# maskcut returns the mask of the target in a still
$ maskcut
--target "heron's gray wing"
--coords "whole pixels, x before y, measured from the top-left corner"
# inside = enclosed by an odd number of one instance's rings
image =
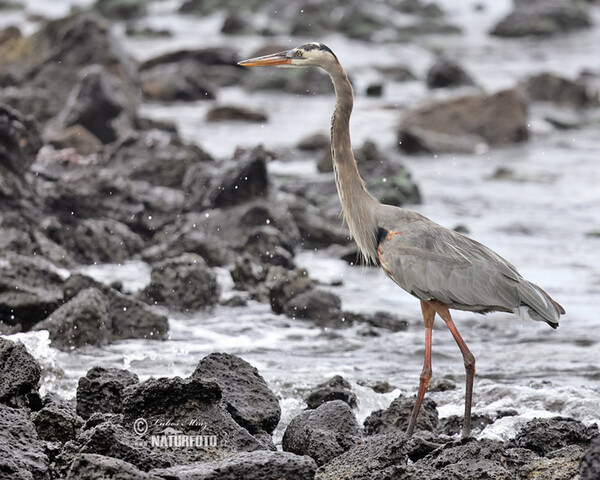
[[[381,265],[389,276],[405,290],[423,300],[435,299],[454,307],[477,311],[496,310],[512,311],[519,306],[520,301],[517,287],[522,278],[513,266],[487,247],[469,238],[431,222],[424,221],[413,223],[402,232],[390,232],[380,244],[378,252]]]

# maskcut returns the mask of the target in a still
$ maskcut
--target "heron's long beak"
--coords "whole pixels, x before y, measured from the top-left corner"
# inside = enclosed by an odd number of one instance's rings
[[[287,65],[291,64],[292,60],[292,56],[290,51],[284,51],[268,55],[249,59],[238,62],[238,65],[245,66],[268,66]]]

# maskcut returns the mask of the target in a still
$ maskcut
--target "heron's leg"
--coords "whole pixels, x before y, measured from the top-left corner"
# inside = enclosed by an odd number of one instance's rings
[[[475,368],[475,358],[459,333],[456,326],[453,321],[447,306],[440,302],[435,302],[435,310],[445,322],[453,336],[463,356],[466,373],[465,409],[462,436],[464,438],[469,437],[471,433],[471,415],[472,397]]]
[[[412,436],[423,399],[426,391],[427,391],[432,374],[431,361],[432,335],[433,324],[436,311],[428,302],[421,301],[421,306],[425,327],[425,353],[424,364],[420,378],[419,390],[417,396],[416,401],[407,430],[407,436]]]

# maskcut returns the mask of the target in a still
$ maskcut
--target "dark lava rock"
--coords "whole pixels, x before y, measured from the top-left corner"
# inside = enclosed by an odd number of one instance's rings
[[[286,428],[282,441],[283,450],[301,455],[307,455],[313,458],[320,467],[355,445],[360,441],[360,429],[355,417],[347,403],[340,400],[335,400],[324,403],[314,410],[306,411],[295,417]]]
[[[39,439],[34,425],[28,418],[25,410],[11,408],[0,403],[0,476],[7,479],[21,479],[50,480],[48,457],[45,453],[43,444]]]
[[[142,87],[142,91],[147,99],[165,102],[207,100],[216,98],[212,87],[208,81],[204,76],[204,71],[203,64],[192,60],[185,60],[178,63],[169,63],[157,65],[152,68],[144,70],[141,75]]]
[[[401,395],[394,400],[386,410],[379,410],[372,413],[364,422],[365,434],[369,435],[376,434],[402,432],[406,431],[413,410],[415,399],[406,397]],[[415,429],[418,430],[435,431],[439,422],[437,409],[434,401],[426,397],[423,401]]]
[[[250,151],[237,151],[231,165],[203,179],[198,179],[198,175],[188,172],[184,184],[187,196],[186,207],[191,210],[211,208],[219,208],[232,206],[247,202],[252,199],[268,196],[269,180],[266,167],[269,155],[261,145]],[[205,177],[207,172],[199,172],[201,177]]]
[[[237,480],[241,479],[248,480],[311,480],[315,478],[316,464],[310,457],[296,455],[286,452],[261,451],[241,452],[213,462],[202,462],[151,471],[150,473],[166,479],[179,480]]]
[[[40,439],[51,442],[59,442],[64,443],[77,437],[84,422],[82,418],[76,413],[74,408],[65,403],[60,403],[52,401],[45,402],[44,407],[31,415],[31,420],[34,424],[38,435]]]
[[[221,29],[221,33],[228,34],[238,34],[247,33],[249,25],[247,21],[242,17],[234,13],[232,13],[226,17],[224,21]]]
[[[128,19],[137,18],[144,15],[146,12],[146,7],[149,0],[96,0],[93,7],[100,12],[104,16],[108,18],[123,19]]]
[[[39,125],[34,118],[25,116],[20,112],[6,105],[0,104],[0,138],[2,146],[0,150],[0,175],[5,178],[0,186],[0,192],[6,196],[11,196],[5,194],[9,192],[10,186],[4,183],[8,181],[8,176],[5,172],[11,172],[21,178],[35,160],[37,153],[43,144]]]
[[[244,252],[251,257],[260,259],[262,263],[270,265],[277,265],[290,269],[294,268],[293,259],[294,251],[294,247],[287,236],[273,227],[266,225],[267,226],[257,227],[251,231],[243,248]]]
[[[593,92],[582,82],[577,80],[573,81],[549,72],[545,72],[530,77],[526,80],[525,87],[527,94],[532,100],[550,102],[564,106],[569,106],[575,108],[581,108],[594,107],[599,105],[598,92]]]
[[[76,455],[67,473],[66,480],[94,480],[102,478],[117,480],[160,480],[164,478],[155,476],[144,472],[128,462],[114,458],[101,455],[85,453]]]
[[[374,83],[376,84],[371,84],[366,87],[365,94],[369,97],[381,97],[383,93],[383,85],[380,83]]]
[[[323,133],[315,133],[304,138],[299,141],[297,145],[296,145],[298,149],[305,151],[316,151],[321,150],[325,148],[330,148],[330,136]]]
[[[585,452],[581,461],[580,480],[594,480],[600,478],[600,434],[591,443],[589,447]]]
[[[211,108],[206,115],[206,119],[211,122],[230,121],[242,121],[258,123],[266,122],[268,118],[265,113],[247,108],[231,105],[224,105]]]
[[[524,141],[528,138],[527,115],[526,103],[517,90],[505,90],[491,95],[469,96],[453,99],[436,101],[417,108],[406,113],[397,132],[400,149],[406,153],[437,152],[473,152],[479,144],[484,143],[495,146]]]
[[[192,378],[215,381],[222,392],[222,399],[226,406],[228,411],[236,422],[253,434],[264,431],[270,434],[273,432],[280,420],[281,410],[276,396],[269,388],[257,369],[244,360],[234,355],[223,353],[212,353],[201,360],[192,374]]]
[[[421,480],[422,477],[401,477],[395,475],[397,469],[402,469],[406,464],[408,458],[407,454],[408,450],[406,443],[407,439],[404,434],[389,434],[369,437],[362,443],[353,447],[344,453],[336,457],[328,463],[318,469],[316,478],[320,480],[363,480],[386,479],[402,480],[412,478]]]
[[[530,1],[525,0],[515,2],[515,9],[504,18],[492,29],[491,34],[502,37],[519,37],[533,35],[549,36],[590,27],[592,22],[584,2],[569,2],[568,0]]]
[[[151,274],[151,281],[144,291],[146,297],[158,304],[167,305],[180,311],[195,310],[216,305],[219,301],[220,289],[215,275],[203,258],[198,255],[190,253],[186,253],[178,257],[167,259],[154,265]]]
[[[305,270],[300,268],[289,270],[282,267],[273,266],[268,269],[263,286],[268,290],[268,298],[274,313],[279,314],[283,313],[287,303],[295,296],[310,290],[314,287],[314,283]]]
[[[89,277],[79,274],[72,274],[64,285],[64,293],[65,299],[70,299],[82,290],[92,287],[100,289],[109,303],[108,312],[110,319],[113,340],[135,338],[162,340],[166,338],[168,331],[168,320],[166,316],[155,312],[152,308],[145,303],[131,296],[121,293],[115,289],[99,283]]]
[[[288,207],[292,214],[300,231],[302,247],[307,249],[312,248],[325,248],[335,244],[340,245],[345,245],[349,243],[350,239],[348,233],[339,221],[332,221],[324,217],[322,213],[314,206],[302,200],[299,200],[288,203]]]
[[[108,72],[104,67],[97,65],[92,65],[81,70],[80,82],[72,92],[68,99],[64,109],[59,116],[59,122],[66,127],[78,124],[82,125],[98,138],[102,143],[107,144],[113,142],[127,133],[127,129],[133,130],[134,111],[127,111],[126,104],[126,96],[127,92],[122,89],[119,79]]]
[[[52,345],[56,348],[66,351],[86,345],[103,345],[109,343],[112,339],[112,329],[111,320],[108,314],[108,301],[101,291],[95,288],[90,288],[80,292],[74,297],[54,312],[45,320],[35,325],[34,330],[40,330],[45,329],[49,331]]]
[[[318,289],[312,289],[298,294],[292,297],[283,307],[283,313],[293,318],[305,319],[314,321],[316,325],[324,327],[336,327],[345,326],[341,320],[342,315],[341,308],[341,300],[339,296],[332,292]]]
[[[150,59],[142,63],[139,68],[141,72],[152,68],[158,65],[165,64],[178,63],[184,61],[192,60],[205,65],[210,66],[218,65],[223,66],[234,65],[237,61],[237,54],[234,49],[227,47],[218,47],[214,48],[209,48],[193,50],[181,50],[165,53]],[[236,71],[240,72],[241,68],[236,68]]]
[[[356,395],[352,392],[350,384],[343,377],[336,375],[327,381],[320,384],[315,387],[309,392],[305,398],[305,400],[309,409],[316,409],[323,403],[337,400],[341,400],[348,404],[351,408],[356,406]]]
[[[357,323],[363,323],[373,327],[380,328],[394,332],[405,331],[408,327],[408,322],[399,318],[396,316],[388,312],[379,311],[372,314],[346,312],[343,313],[344,321],[349,325],[353,325]]]
[[[438,429],[442,433],[449,436],[459,435],[461,433],[463,424],[463,416],[453,415],[445,418],[440,422],[441,424]],[[471,422],[472,431],[476,436],[477,432],[481,432],[485,427],[493,423],[494,419],[488,415],[472,414]],[[432,391],[431,388],[427,391]]]
[[[251,91],[270,90],[280,90],[285,92],[299,95],[318,94],[332,94],[332,89],[331,80],[327,74],[317,69],[295,69],[282,72],[277,71],[265,72],[258,70],[251,70],[252,73],[246,76],[243,81],[244,87]]]
[[[598,427],[595,425],[587,427],[579,421],[569,418],[555,417],[544,419],[538,418],[530,421],[522,427],[514,439],[511,440],[510,445],[528,449],[533,451],[540,455],[546,456],[556,450],[569,445],[578,445],[582,447],[587,447],[593,438],[598,435]]]
[[[236,289],[241,290],[252,290],[263,282],[266,278],[269,267],[261,262],[254,256],[246,253],[244,255],[236,257],[234,263],[234,267],[230,272]]]
[[[10,340],[0,337],[0,403],[13,407],[28,407],[36,410],[41,408],[41,401],[38,391],[38,385],[41,374],[41,368],[34,358],[26,349],[24,345],[15,343]]]
[[[474,84],[473,80],[458,63],[444,58],[439,58],[430,68],[427,73],[427,77],[426,81],[428,88],[437,88],[454,87]]]
[[[91,155],[100,151],[102,147],[100,140],[82,125],[73,125],[63,130],[52,132],[47,136],[48,143],[58,150],[72,148],[79,154],[84,156]]]
[[[88,371],[85,377],[79,379],[77,390],[77,413],[85,419],[89,418],[94,412],[116,413],[120,412],[123,390],[127,387],[138,383],[138,376],[126,370],[95,366]]]
[[[568,480],[579,479],[580,464],[583,456],[583,449],[576,445],[571,445],[555,451],[547,457],[536,458],[519,469],[520,478],[542,480],[546,479],[559,480]]]
[[[10,253],[7,253],[0,264],[0,320],[9,325],[21,324],[23,329],[27,331],[35,324],[42,320],[59,307],[63,299],[62,287],[63,280],[53,265],[39,256],[27,257]]]
[[[221,399],[221,390],[215,381],[209,381],[195,377],[184,379],[175,377],[152,379],[128,387],[123,391],[122,410],[126,423],[132,425],[136,419],[142,418],[147,422],[148,428],[147,435],[165,433],[165,427],[172,428],[187,434],[212,435],[217,436],[218,449],[213,448],[209,451],[190,449],[186,452],[178,452],[189,461],[214,458],[228,451],[252,451],[272,448],[272,442],[253,436],[236,422],[228,411],[227,406]]]

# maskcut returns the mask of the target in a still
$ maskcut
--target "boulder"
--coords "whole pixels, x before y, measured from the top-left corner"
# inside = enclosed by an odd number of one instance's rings
[[[600,434],[591,443],[589,447],[585,452],[581,460],[580,475],[580,480],[592,480],[600,478]]]
[[[263,285],[259,285],[259,291],[252,294],[259,299],[263,298],[262,288],[266,289],[268,301],[270,302],[272,311],[277,314],[284,313],[285,305],[295,296],[308,291],[314,287],[314,282],[308,275],[305,269],[297,268],[290,270],[277,266],[273,266],[268,268]]]
[[[298,199],[287,204],[293,216],[301,235],[301,244],[304,249],[319,248],[326,248],[334,244],[341,245],[347,245],[350,241],[349,235],[346,229],[343,227],[339,218],[333,221],[325,217],[320,210],[316,207],[302,200]]]
[[[537,418],[532,420],[525,424],[510,443],[511,446],[526,448],[533,451],[539,455],[546,456],[554,451],[569,445],[577,445],[584,448],[588,447],[592,439],[598,435],[598,426],[594,425],[587,427],[581,422],[570,418],[556,417],[551,418]]]
[[[0,192],[4,194],[9,192],[10,184],[9,176],[13,175],[20,179],[35,161],[37,153],[43,144],[39,125],[33,117],[29,117],[6,105],[0,104],[0,138],[2,138],[2,148],[0,152],[0,177],[2,181],[0,185]]]
[[[190,59],[175,63],[170,63],[160,64],[145,70],[141,73],[142,89],[145,97],[150,100],[166,102],[182,101],[213,100],[216,98],[213,88],[204,77],[204,69],[203,64]]]
[[[228,121],[241,121],[257,123],[262,123],[267,122],[268,118],[266,114],[260,111],[250,109],[250,108],[231,105],[222,105],[220,106],[215,106],[209,110],[206,116],[207,121],[213,122]]]
[[[192,375],[193,378],[215,381],[221,390],[223,399],[228,411],[236,422],[253,434],[259,433],[263,431],[272,434],[280,420],[281,410],[277,397],[270,389],[256,368],[252,367],[249,363],[234,355],[223,353],[212,353],[201,360]]]
[[[44,449],[44,445],[39,439],[34,425],[27,417],[26,410],[12,408],[0,403],[0,468],[3,478],[10,479],[21,479],[50,480],[49,461]]]
[[[459,64],[451,60],[444,58],[440,58],[431,66],[427,73],[426,83],[428,88],[432,89],[436,88],[440,88],[464,86],[470,86],[474,85],[473,80]]]
[[[405,331],[408,327],[408,322],[388,312],[380,311],[371,314],[347,312],[343,312],[344,323],[348,325],[348,326],[358,324],[365,324],[371,327],[380,328],[394,332]]]
[[[525,83],[525,89],[529,98],[535,101],[551,102],[561,106],[571,107],[576,109],[594,107],[600,105],[598,92],[594,92],[582,82],[577,80],[574,81],[549,72],[545,72],[529,77]]]
[[[100,478],[108,478],[116,480],[161,480],[164,478],[152,475],[142,471],[132,464],[128,462],[114,458],[96,454],[84,453],[86,454],[77,454],[71,464],[65,480],[94,480]]]
[[[365,434],[368,435],[401,432],[406,431],[411,416],[415,401],[414,398],[408,398],[401,395],[393,401],[387,409],[383,410],[377,410],[367,417],[364,422]],[[434,401],[426,397],[423,402],[416,424],[416,430],[424,430],[432,432],[436,430],[439,422],[437,409]]]
[[[49,133],[47,140],[50,145],[59,150],[70,148],[74,149],[79,154],[85,156],[91,155],[99,152],[102,148],[102,144],[98,138],[82,125],[73,125],[62,130]]]
[[[7,252],[0,263],[0,320],[9,325],[21,325],[23,330],[27,331],[35,324],[44,319],[59,307],[63,299],[62,287],[64,281],[53,265],[39,256],[28,257]]]
[[[106,368],[97,366],[92,368],[87,372],[86,376],[79,379],[77,390],[77,414],[86,419],[96,412],[113,413],[119,413],[122,401],[123,391],[126,387],[139,383],[138,376],[126,370],[112,368]]]
[[[515,9],[497,23],[491,31],[492,35],[503,37],[549,36],[582,29],[589,28],[592,24],[591,18],[584,3],[565,0],[547,0],[531,2],[524,0],[515,2]]]
[[[177,230],[171,233],[167,233],[171,229],[165,229],[158,235],[154,239],[156,243],[148,247],[141,252],[141,257],[144,261],[151,262],[161,261],[167,258],[180,256],[184,253],[192,253],[200,255],[210,267],[223,266],[227,263],[231,253],[221,245],[221,239],[215,236],[206,234],[205,232],[194,228],[187,224],[184,224],[182,230]]]
[[[309,391],[309,392],[305,397],[305,401],[309,409],[316,409],[323,403],[336,400],[340,400],[346,403],[351,407],[356,407],[356,395],[352,392],[351,385],[344,378],[339,375],[337,375],[318,385]]]
[[[298,95],[331,94],[332,90],[331,81],[328,75],[318,69],[296,69],[284,72],[265,72],[258,70],[251,70],[251,73],[244,77],[243,82],[243,86],[250,91],[273,90],[277,90]],[[272,53],[277,50],[272,50],[268,53]]]
[[[257,451],[253,452],[242,452],[228,456],[220,460],[209,462],[201,462],[150,471],[149,473],[164,478],[176,480],[236,480],[240,479],[249,480],[311,480],[315,478],[316,465],[310,457],[296,455],[286,452],[264,451]]]
[[[13,407],[28,407],[36,410],[41,408],[41,401],[38,391],[38,386],[41,374],[41,368],[37,362],[33,357],[26,349],[24,345],[15,343],[10,340],[0,337],[0,403]]]
[[[44,407],[31,415],[31,420],[35,426],[39,438],[49,442],[57,442],[64,443],[77,437],[84,422],[82,418],[76,413],[74,408],[65,402],[58,402],[44,398]]]
[[[307,455],[313,458],[319,466],[324,465],[337,456],[359,443],[361,435],[358,423],[348,404],[340,400],[335,400],[321,404],[318,408],[304,412],[293,418],[285,431],[282,441],[283,450],[300,455]]]
[[[231,164],[227,167],[215,172],[201,171],[197,169],[188,171],[184,183],[184,188],[188,197],[186,201],[186,208],[190,210],[230,207],[244,203],[255,198],[263,198],[267,196],[269,187],[269,180],[266,167],[269,155],[261,145],[250,151],[237,151]]]
[[[290,317],[294,318],[311,320],[317,325],[323,327],[340,327],[345,325],[342,321],[341,300],[339,296],[332,292],[319,289],[313,289],[295,295],[286,302],[283,307],[283,313]]]
[[[145,15],[148,0],[96,0],[93,7],[105,17],[117,19],[133,19]]]
[[[111,320],[108,314],[108,301],[101,291],[95,288],[89,288],[82,291],[54,312],[45,320],[35,325],[34,330],[48,330],[52,344],[56,348],[66,351],[86,345],[103,345],[109,343],[112,339],[112,329]]]
[[[330,148],[330,136],[323,133],[316,133],[303,138],[299,141],[296,146],[299,149],[305,151],[318,151],[326,148]]]
[[[268,225],[255,228],[250,232],[244,245],[243,250],[248,256],[259,259],[262,264],[281,266],[288,269],[294,268],[293,258],[294,254],[294,247],[291,243],[289,238],[285,236],[282,232]]]
[[[519,475],[525,479],[539,479],[568,480],[579,479],[580,464],[583,454],[583,449],[575,444],[570,446],[557,450],[547,457],[536,458],[519,469]]]
[[[498,146],[526,140],[528,135],[526,102],[516,90],[505,90],[490,95],[468,96],[447,100],[435,101],[407,112],[403,118],[397,133],[400,149],[406,153],[462,151],[475,151],[479,144],[487,144],[491,146]]]
[[[166,259],[154,265],[152,270],[150,283],[144,291],[144,295],[151,301],[158,304],[167,305],[180,311],[195,310],[217,305],[220,295],[220,288],[215,275],[203,258],[196,254],[186,253],[178,257]]]

